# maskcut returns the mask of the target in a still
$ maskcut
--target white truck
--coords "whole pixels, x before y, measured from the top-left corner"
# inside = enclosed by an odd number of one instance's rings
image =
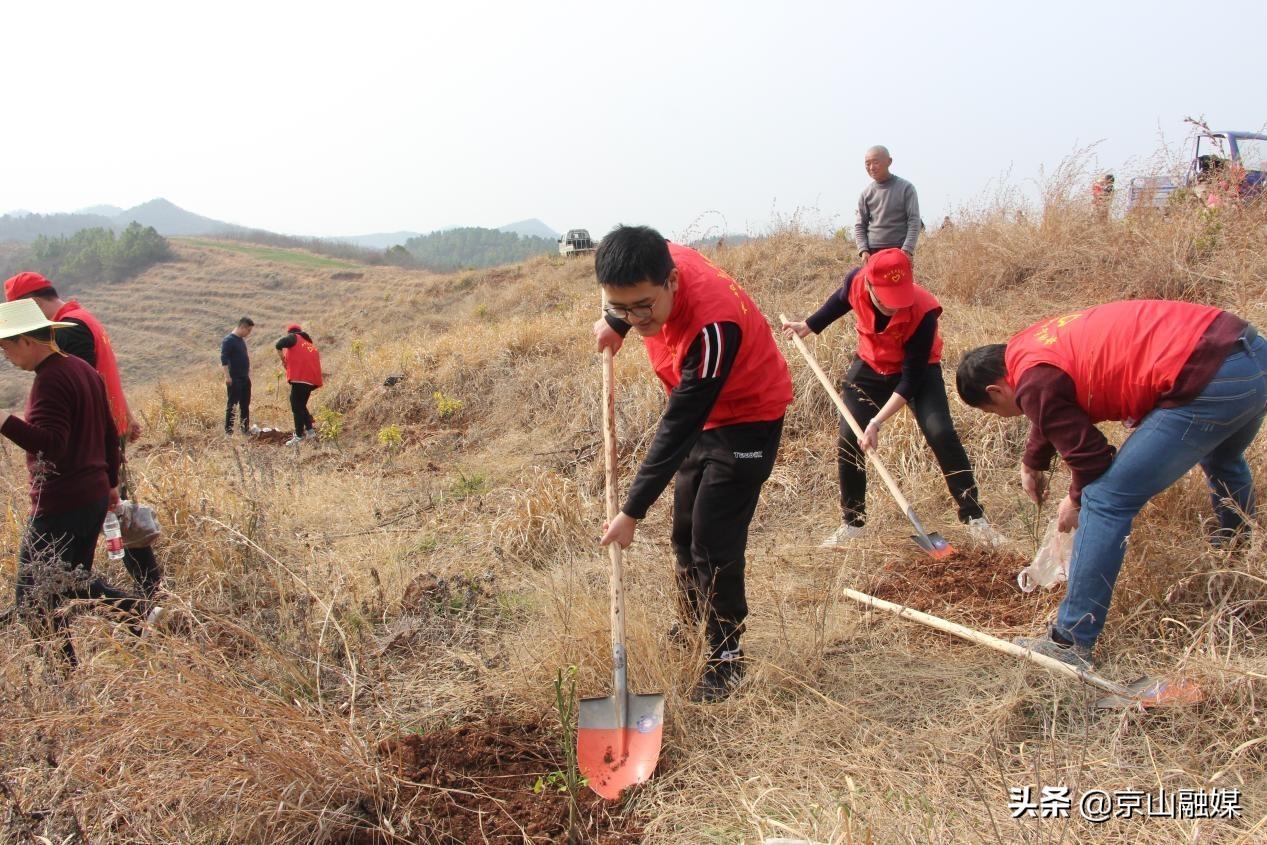
[[[558,239],[560,256],[571,257],[594,252],[596,247],[587,230],[583,229],[568,230],[566,235]]]

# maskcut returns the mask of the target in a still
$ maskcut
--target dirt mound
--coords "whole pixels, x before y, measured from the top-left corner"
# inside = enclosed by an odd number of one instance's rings
[[[564,766],[558,738],[539,725],[493,719],[479,724],[467,724],[424,734],[406,734],[382,741],[378,750],[394,764],[402,777],[436,788],[419,789],[411,800],[413,817],[426,816],[431,841],[450,843],[568,843],[568,796],[546,780]],[[578,841],[591,845],[624,845],[637,842],[641,832],[629,819],[611,815],[617,809],[583,787],[578,799]]]
[[[978,549],[958,550],[944,559],[934,559],[921,554],[908,559],[891,560],[884,565],[867,591],[877,597],[966,624],[989,629],[1027,629],[1040,625],[1050,614],[1063,594],[1063,589],[1040,590],[1029,594],[1024,594],[1016,583],[1017,573],[1030,562],[1015,554]]]

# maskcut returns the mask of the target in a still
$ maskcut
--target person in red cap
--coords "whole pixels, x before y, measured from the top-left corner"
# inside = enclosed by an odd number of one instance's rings
[[[51,281],[38,272],[26,271],[17,274],[5,281],[5,301],[32,299],[50,321],[71,324],[57,332],[56,340],[59,350],[83,360],[95,368],[102,378],[115,427],[121,436],[120,443],[121,475],[124,482],[120,492],[127,498],[126,444],[137,440],[143,430],[132,414],[124,395],[116,357],[108,334],[102,324],[76,300],[63,301]],[[163,571],[151,546],[125,549],[124,566],[149,598],[153,600],[161,584]]]
[[[286,327],[287,334],[276,342],[275,347],[284,366],[288,382],[291,386],[290,401],[294,422],[294,435],[285,445],[298,445],[304,438],[316,438],[315,422],[307,407],[310,394],[323,385],[320,355],[310,336],[295,322]]]
[[[843,524],[820,545],[828,549],[864,536],[866,477],[864,450],[877,449],[882,425],[909,404],[920,429],[935,454],[960,516],[977,542],[998,546],[1007,541],[987,522],[979,499],[973,471],[950,415],[941,366],[942,341],[937,328],[942,308],[934,296],[914,282],[910,259],[901,249],[890,248],[874,253],[863,267],[853,269],[817,312],[802,321],[784,322],[785,334],[803,337],[820,332],[850,311],[855,312],[858,341],[856,355],[840,390],[847,406],[865,432],[860,441],[842,417],[838,445],[838,463]]]

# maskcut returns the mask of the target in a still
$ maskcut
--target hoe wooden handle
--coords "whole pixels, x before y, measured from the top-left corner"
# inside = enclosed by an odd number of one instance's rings
[[[863,437],[863,431],[837,391],[802,338],[793,331],[792,340],[830,397],[840,413],[859,439]],[[886,468],[871,449],[865,453],[875,467],[902,511],[908,514],[913,512],[909,503]],[[789,322],[781,312],[779,318],[782,324]]]
[[[1037,653],[1008,641],[993,636],[905,606],[889,602],[846,587],[844,596],[861,604],[893,613],[899,616],[1007,654],[1028,660],[1051,671],[1085,683],[1115,695],[1136,698],[1135,694],[1123,687],[1086,670],[1076,668],[1051,657]]]

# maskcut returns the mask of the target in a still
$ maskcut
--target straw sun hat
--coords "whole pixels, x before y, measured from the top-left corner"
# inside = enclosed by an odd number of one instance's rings
[[[45,328],[68,328],[76,324],[68,322],[54,322],[47,319],[37,303],[30,299],[21,299],[16,301],[0,303],[0,339],[10,338]]]

